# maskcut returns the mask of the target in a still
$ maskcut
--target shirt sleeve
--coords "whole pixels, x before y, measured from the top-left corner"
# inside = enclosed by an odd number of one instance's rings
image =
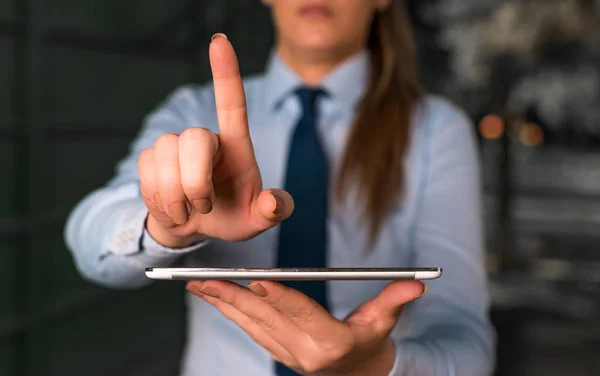
[[[183,249],[169,249],[158,244],[144,228],[148,212],[141,197],[137,161],[140,154],[143,150],[153,145],[158,137],[166,133],[180,133],[189,126],[195,126],[192,113],[202,111],[202,103],[193,89],[185,87],[177,90],[158,108],[147,116],[138,137],[132,143],[128,154],[117,166],[115,176],[104,186],[87,195],[77,204],[68,217],[64,233],[66,244],[73,256],[77,269],[84,278],[107,287],[128,288],[144,286],[151,282],[144,274],[145,267],[157,267],[170,265],[183,255],[201,247],[206,241]]]
[[[426,170],[420,185],[420,209],[414,224],[412,247],[414,251],[413,266],[443,267],[444,271],[441,278],[427,282],[429,288],[426,296],[408,305],[401,320],[406,320],[410,336],[395,341],[396,359],[390,376],[483,376],[491,374],[495,360],[495,333],[489,320],[487,286],[483,247],[481,204],[480,167],[474,129],[466,116],[457,110],[444,107],[435,117],[434,126],[426,128],[428,142],[424,157]]]

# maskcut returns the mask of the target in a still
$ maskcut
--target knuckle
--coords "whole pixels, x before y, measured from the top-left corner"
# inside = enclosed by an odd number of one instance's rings
[[[206,128],[200,127],[192,127],[188,128],[182,132],[181,137],[189,138],[194,139],[208,139],[212,137],[213,133],[213,132]]]
[[[219,105],[219,109],[222,110],[230,112],[237,111],[245,111],[246,109],[246,104],[241,102],[238,100],[234,101],[224,101]]]
[[[149,163],[153,162],[154,147],[150,147],[143,150],[142,151],[139,156],[138,161],[140,164],[145,163]]]
[[[268,296],[268,300],[270,304],[276,307],[280,306],[284,295],[280,289],[273,289],[269,292]]]
[[[178,141],[179,136],[178,136],[174,134],[163,134],[157,138],[156,143],[155,141],[155,146],[157,149],[161,149],[165,147],[168,147],[172,145],[176,145]]]
[[[269,317],[265,317],[257,320],[258,323],[263,330],[267,332],[272,332],[276,327],[276,323],[274,319]]]
[[[239,294],[225,294],[221,296],[221,300],[226,303],[238,309],[240,308],[241,303]]]
[[[213,132],[206,128],[194,127],[187,129],[182,133],[180,137],[185,140],[200,143],[214,144],[215,139],[216,141],[216,136]]]
[[[152,193],[150,192],[142,185],[140,188],[141,195],[145,202],[146,206],[150,209],[156,208],[157,206]]]
[[[238,320],[238,324],[243,328],[249,328],[256,323],[249,317],[245,315],[240,315],[242,316],[237,319]]]
[[[141,191],[143,197],[147,197],[153,200],[154,200],[153,196],[158,193],[158,189],[157,187],[152,180],[153,179],[147,179],[143,176],[141,176],[140,179],[140,193]]]
[[[295,322],[303,324],[307,323],[313,320],[314,315],[314,311],[312,308],[302,307],[290,312],[290,318]]]

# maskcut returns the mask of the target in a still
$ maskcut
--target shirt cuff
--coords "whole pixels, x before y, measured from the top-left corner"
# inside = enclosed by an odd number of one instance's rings
[[[209,239],[204,240],[186,247],[182,248],[169,248],[162,245],[155,241],[147,230],[145,226],[145,219],[144,222],[143,229],[140,240],[141,247],[141,251],[158,257],[165,256],[179,255],[191,252],[201,248],[209,242]]]
[[[402,364],[403,363],[402,358],[402,353],[400,350],[401,346],[400,345],[400,341],[392,341],[394,342],[395,352],[395,358],[394,363],[392,369],[389,373],[388,376],[392,376],[401,375],[400,372],[400,364]]]
[[[205,240],[187,247],[175,249],[166,247],[155,241],[146,229],[146,222],[148,215],[148,211],[143,201],[134,200],[133,202],[123,203],[123,216],[117,220],[116,228],[121,231],[113,238],[111,249],[113,253],[129,259],[137,264],[149,267],[156,267],[169,265],[178,257],[196,250],[207,244],[210,240]]]
[[[405,376],[428,375],[433,375],[437,373],[435,371],[436,365],[432,364],[433,360],[430,351],[419,343],[414,340],[408,339],[397,340],[393,339],[395,350],[395,360],[392,369],[387,376]]]

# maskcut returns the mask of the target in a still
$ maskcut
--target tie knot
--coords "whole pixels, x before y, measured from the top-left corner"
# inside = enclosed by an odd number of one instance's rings
[[[312,117],[315,115],[315,109],[316,99],[321,95],[326,93],[323,89],[319,88],[300,87],[295,91],[300,101],[302,109],[304,115]]]

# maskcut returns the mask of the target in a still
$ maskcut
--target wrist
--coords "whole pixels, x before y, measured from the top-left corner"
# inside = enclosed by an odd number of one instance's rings
[[[372,355],[365,358],[365,360],[361,366],[357,367],[358,372],[351,374],[354,375],[363,375],[367,374],[375,376],[388,376],[393,368],[395,360],[395,347],[391,339],[387,338],[383,344]]]
[[[207,239],[207,237],[201,234],[196,233],[184,236],[175,235],[172,231],[164,226],[151,215],[148,215],[145,225],[145,227],[149,235],[159,244],[167,248],[177,249],[178,248],[184,248],[200,242]]]

